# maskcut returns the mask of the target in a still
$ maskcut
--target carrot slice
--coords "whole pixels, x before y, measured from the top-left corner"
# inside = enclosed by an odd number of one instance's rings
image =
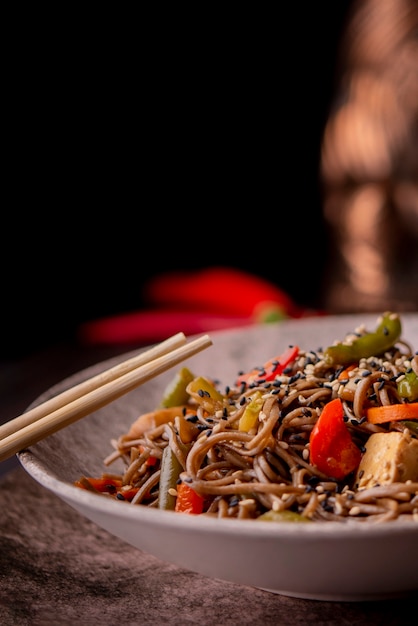
[[[372,407],[367,410],[367,419],[370,423],[375,424],[412,419],[418,419],[418,403],[399,403],[401,404],[385,405],[377,407]]]

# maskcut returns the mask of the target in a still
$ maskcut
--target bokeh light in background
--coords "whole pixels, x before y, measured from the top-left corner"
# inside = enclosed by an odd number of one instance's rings
[[[388,308],[407,311],[418,310],[418,3],[414,0],[362,0],[354,3],[351,18],[341,41],[335,104],[324,133],[321,164],[324,194],[324,216],[329,227],[331,254],[324,305],[331,312],[377,311]]]

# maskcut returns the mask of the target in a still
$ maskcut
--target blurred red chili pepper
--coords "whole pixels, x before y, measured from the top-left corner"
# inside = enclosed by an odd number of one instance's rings
[[[153,304],[182,306],[189,309],[210,311],[240,316],[259,317],[273,308],[281,311],[284,317],[288,316],[297,317],[300,313],[299,309],[285,292],[269,281],[249,273],[232,268],[224,267],[212,267],[192,272],[170,272],[159,275],[151,279],[144,287],[144,297]]]

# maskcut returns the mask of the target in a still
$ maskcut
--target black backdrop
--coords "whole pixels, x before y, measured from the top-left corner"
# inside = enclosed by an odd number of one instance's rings
[[[333,96],[338,44],[351,2],[336,2],[280,4],[278,14],[223,20],[221,16],[210,16],[213,28],[202,22],[201,16],[179,32],[168,24],[162,33],[157,23],[145,41],[146,24],[140,28],[137,42],[125,42],[121,48],[105,37],[108,46],[93,48],[84,56],[70,49],[57,65],[45,67],[28,57],[22,67],[23,99],[10,97],[11,140],[6,170],[1,253],[2,281],[3,356],[16,356],[71,336],[80,321],[143,307],[142,286],[150,276],[172,269],[191,269],[214,265],[231,265],[267,278],[286,290],[299,304],[312,307],[321,305],[321,281],[327,258],[327,235],[322,221],[320,188],[318,171],[321,136]]]

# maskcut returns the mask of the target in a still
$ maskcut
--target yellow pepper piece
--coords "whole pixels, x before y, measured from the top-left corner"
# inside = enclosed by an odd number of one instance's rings
[[[254,428],[258,422],[259,414],[262,409],[264,402],[261,391],[257,391],[251,396],[251,400],[247,405],[239,421],[238,429],[241,431],[248,432]]]
[[[215,387],[209,380],[203,377],[197,377],[187,385],[187,389],[188,393],[192,396],[198,401],[205,395],[210,397],[214,400],[221,402],[223,402],[224,397]]]

